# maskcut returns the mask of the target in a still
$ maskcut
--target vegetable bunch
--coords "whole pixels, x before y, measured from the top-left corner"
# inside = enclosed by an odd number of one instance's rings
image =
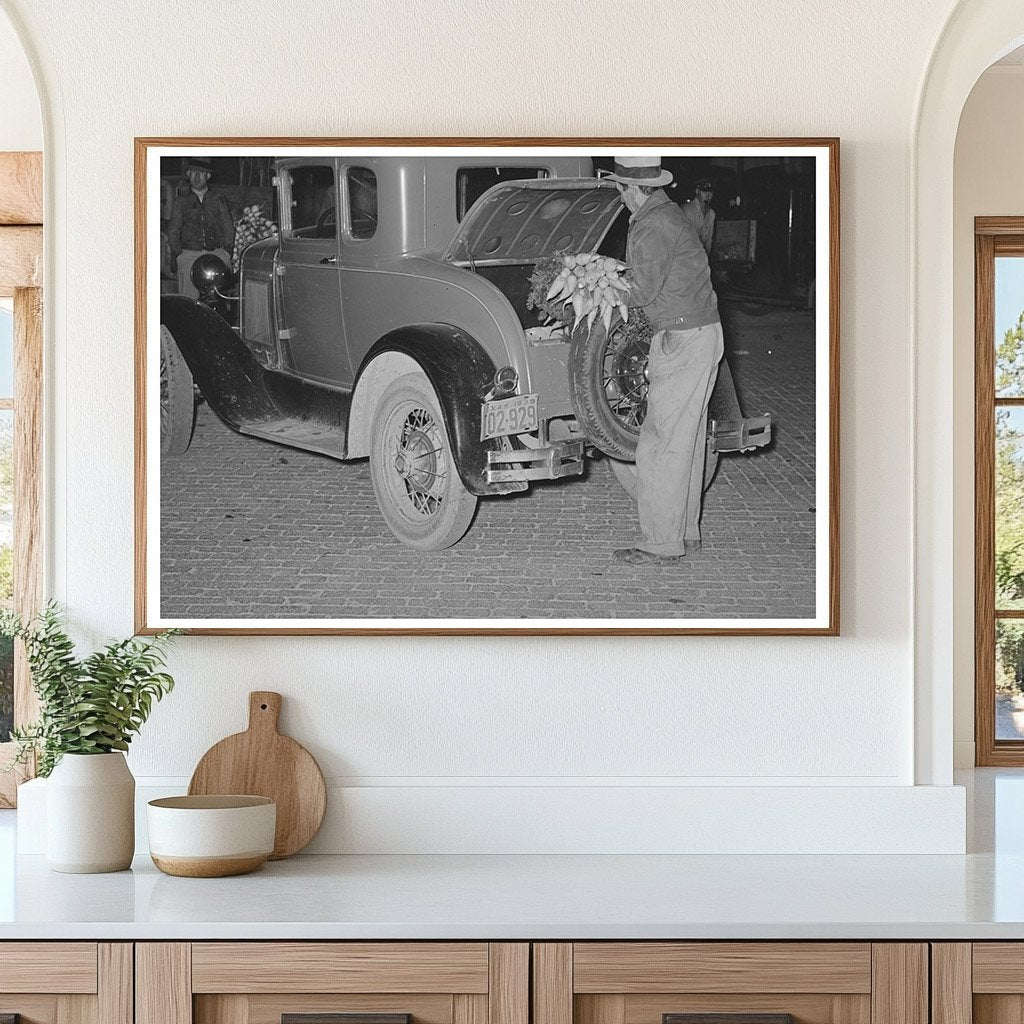
[[[586,319],[588,332],[599,316],[606,330],[610,331],[612,318],[617,309],[624,322],[628,322],[629,311],[626,302],[629,286],[623,275],[626,266],[614,258],[591,252],[562,256],[562,265],[544,298],[553,305],[570,304],[574,314],[573,329]]]
[[[254,204],[243,208],[243,212],[236,224],[235,237],[231,259],[232,268],[236,273],[239,269],[242,255],[251,244],[278,233],[278,227],[274,222],[263,214],[259,204]]]

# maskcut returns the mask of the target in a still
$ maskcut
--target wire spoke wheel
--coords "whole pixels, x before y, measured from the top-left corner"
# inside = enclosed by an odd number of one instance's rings
[[[569,360],[570,392],[577,417],[589,440],[604,453],[623,460],[630,460],[634,457],[641,425],[646,415],[648,384],[647,372],[648,344],[636,337],[619,317],[615,316],[608,331],[599,321],[589,328],[582,323],[573,334]]]
[[[432,387],[422,374],[410,374],[396,380],[385,390],[375,414],[371,446],[371,476],[378,505],[387,524],[396,537],[410,546],[431,550],[446,548],[456,543],[468,529],[477,504],[477,498],[468,492],[460,479],[444,423]]]
[[[160,345],[160,429],[161,456],[170,456],[182,454],[190,447],[194,425],[195,405],[192,375],[169,330],[161,324]]]

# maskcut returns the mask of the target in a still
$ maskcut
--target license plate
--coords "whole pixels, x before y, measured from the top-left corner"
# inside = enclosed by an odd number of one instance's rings
[[[483,403],[481,407],[481,440],[507,435],[531,432],[538,428],[538,395],[531,394]]]

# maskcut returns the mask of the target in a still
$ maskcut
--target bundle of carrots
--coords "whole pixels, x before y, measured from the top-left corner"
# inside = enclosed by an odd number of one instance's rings
[[[547,291],[544,301],[548,308],[571,305],[574,314],[573,329],[585,320],[589,331],[599,317],[606,330],[610,330],[612,319],[617,309],[624,322],[628,322],[629,310],[626,302],[629,286],[624,277],[625,265],[613,258],[591,252],[561,256],[562,265]]]

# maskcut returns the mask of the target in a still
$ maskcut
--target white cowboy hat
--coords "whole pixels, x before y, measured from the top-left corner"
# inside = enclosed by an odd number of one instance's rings
[[[610,180],[629,185],[641,185],[653,187],[659,187],[670,183],[673,179],[672,173],[662,169],[660,157],[634,156],[615,156],[613,172],[605,176]]]

